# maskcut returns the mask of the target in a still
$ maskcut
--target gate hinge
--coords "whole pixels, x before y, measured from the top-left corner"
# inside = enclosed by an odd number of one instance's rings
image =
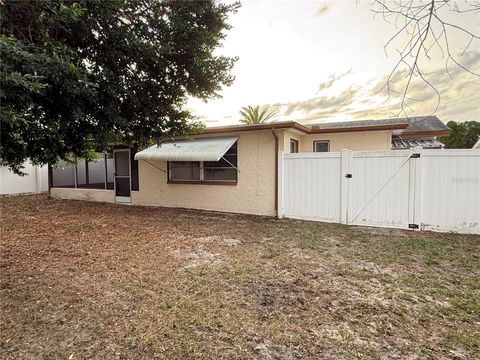
[[[419,225],[417,224],[408,224],[408,228],[411,229],[419,229]]]
[[[420,153],[414,153],[409,157],[412,158],[420,158]]]
[[[345,178],[352,178],[352,174],[348,173],[345,175]]]

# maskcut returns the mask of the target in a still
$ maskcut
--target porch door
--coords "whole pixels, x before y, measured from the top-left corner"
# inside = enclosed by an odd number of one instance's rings
[[[131,191],[131,185],[130,162],[130,149],[116,149],[113,151],[114,157],[114,177],[115,197],[115,201],[118,202],[128,203],[132,200],[130,199]]]

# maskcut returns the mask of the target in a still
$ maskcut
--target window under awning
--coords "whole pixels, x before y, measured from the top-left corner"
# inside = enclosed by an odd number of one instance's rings
[[[219,138],[205,138],[190,140],[185,140],[166,143],[161,144],[160,146],[154,145],[146,149],[135,154],[135,160],[150,160],[173,161],[219,161],[225,154],[233,144],[237,141],[238,137],[223,137]]]

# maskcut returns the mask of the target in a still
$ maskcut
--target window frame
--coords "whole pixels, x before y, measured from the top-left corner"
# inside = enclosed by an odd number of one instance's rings
[[[237,185],[238,181],[238,143],[235,143],[237,147],[235,153],[228,153],[228,152],[224,155],[235,155],[237,158],[236,165],[228,167],[205,167],[204,163],[210,161],[191,161],[199,164],[199,169],[200,173],[199,176],[199,180],[171,180],[171,161],[167,161],[167,184],[183,184],[206,185]],[[212,169],[234,169],[236,172],[236,180],[204,180],[205,176],[205,170],[209,170]]]
[[[295,139],[291,138],[290,139],[290,153],[299,153],[299,141]],[[292,152],[292,145],[294,145],[295,151]]]
[[[314,140],[313,143],[313,152],[319,153],[324,152],[330,152],[330,140]],[[327,144],[327,151],[316,151],[316,144],[318,143]]]
[[[103,174],[104,178],[102,183],[96,183],[99,184],[103,184],[103,186],[90,186],[90,174],[91,172],[89,168],[90,164],[94,164],[96,162],[90,162],[84,159],[80,160],[77,165],[70,164],[72,165],[64,164],[69,168],[73,168],[73,183],[70,185],[55,185],[55,179],[57,175],[55,173],[56,167],[49,165],[48,172],[49,176],[48,183],[50,188],[66,188],[92,190],[115,190],[114,169],[113,161],[114,162],[113,150],[129,150],[130,154],[130,163],[129,167],[131,182],[130,187],[130,191],[139,191],[139,183],[138,160],[134,160],[134,156],[138,150],[136,146],[126,147],[128,146],[112,146],[99,154],[99,159],[101,158],[104,163],[102,167],[104,168]],[[85,183],[79,184],[79,166],[85,166]],[[109,173],[113,177],[111,182],[108,178]],[[108,160],[113,160],[111,165],[108,164]]]

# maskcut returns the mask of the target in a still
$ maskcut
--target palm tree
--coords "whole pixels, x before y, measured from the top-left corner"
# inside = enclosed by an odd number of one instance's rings
[[[276,115],[277,115],[277,111],[271,108],[269,104],[261,107],[258,105],[256,106],[252,106],[242,107],[242,110],[240,112],[242,118],[239,122],[246,124],[260,124],[269,122],[270,119]]]

